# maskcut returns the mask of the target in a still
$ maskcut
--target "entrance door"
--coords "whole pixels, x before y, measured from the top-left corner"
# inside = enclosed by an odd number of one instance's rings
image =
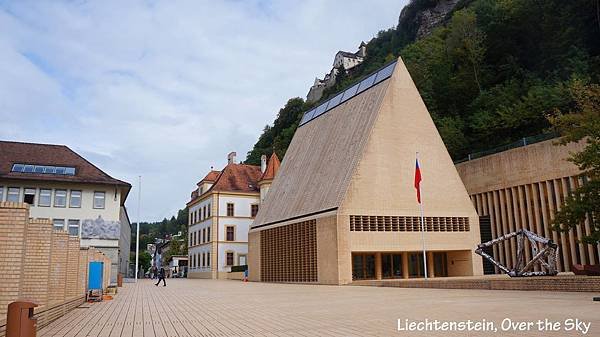
[[[447,277],[448,275],[447,262],[447,254],[444,252],[436,252],[438,253],[434,253],[434,273],[435,277]]]
[[[402,261],[401,254],[382,254],[382,278],[402,278]]]
[[[353,253],[352,256],[352,267],[353,280],[366,279],[375,279],[375,255],[373,254]]]
[[[424,273],[423,254],[422,252],[418,253],[409,253],[408,257],[409,263],[408,267],[409,271],[409,277],[411,278],[415,278],[424,277]]]

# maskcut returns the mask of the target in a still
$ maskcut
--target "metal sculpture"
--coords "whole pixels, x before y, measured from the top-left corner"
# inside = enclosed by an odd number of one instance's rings
[[[558,256],[558,245],[551,240],[540,236],[530,231],[523,229],[509,233],[487,242],[479,244],[475,252],[479,255],[487,259],[498,268],[507,274],[511,277],[548,276],[553,276],[558,274],[556,263]],[[510,269],[498,262],[483,250],[500,242],[511,239],[517,237],[517,259],[514,268]],[[529,240],[531,247],[532,259],[525,264],[525,237]],[[530,270],[538,263],[540,267],[540,271],[534,271]]]

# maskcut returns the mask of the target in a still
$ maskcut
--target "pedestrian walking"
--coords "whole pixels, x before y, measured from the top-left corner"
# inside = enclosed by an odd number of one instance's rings
[[[165,271],[163,267],[161,267],[158,273],[158,280],[156,284],[154,285],[158,286],[161,280],[163,281],[163,286],[166,286],[165,273]]]

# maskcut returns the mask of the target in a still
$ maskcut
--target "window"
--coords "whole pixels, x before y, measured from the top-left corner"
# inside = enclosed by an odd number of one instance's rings
[[[67,190],[55,190],[54,195],[54,207],[66,207]]]
[[[247,265],[247,260],[246,255],[240,255],[242,254],[238,255],[238,265],[241,266]]]
[[[97,209],[104,209],[105,207],[105,192],[100,191],[96,191],[95,193],[94,191],[94,208]]]
[[[206,219],[207,217],[207,208],[205,205],[203,208],[203,218]]]
[[[53,219],[53,226],[55,230],[65,230],[64,225],[65,224],[64,219]]]
[[[227,252],[226,255],[226,266],[231,266],[233,265],[234,257],[234,253],[232,252]]]
[[[211,228],[209,226],[207,229],[207,242],[210,242],[211,240],[210,232]]]
[[[235,239],[235,227],[233,226],[225,226],[226,230],[226,241],[234,241]]]
[[[69,235],[74,236],[79,236],[79,229],[80,221],[75,219],[69,219],[68,222],[68,231]]]
[[[3,200],[4,189],[3,186],[0,186],[0,202],[4,201]]]
[[[202,253],[202,267],[205,267],[206,259],[205,253]]]
[[[254,205],[251,205],[251,217],[256,217],[256,215],[258,212],[258,207],[260,207],[256,204],[252,204]]]
[[[204,244],[207,240],[206,239],[206,228],[205,228],[203,229],[202,230],[202,241]]]
[[[189,246],[192,246],[192,243],[193,233],[189,233]]]
[[[210,262],[210,252],[207,252],[207,267],[210,267],[211,263]]]
[[[81,206],[81,200],[82,192],[79,190],[71,190],[70,193],[70,200],[69,207],[74,208],[80,208]]]
[[[196,245],[197,243],[197,232],[194,232],[193,234],[194,236],[193,245]]]
[[[207,216],[210,217],[211,217],[211,204],[208,204],[207,211]]]
[[[34,188],[25,188],[24,193],[23,202],[32,205],[34,205],[35,201],[36,189]]]
[[[227,216],[232,216],[230,217],[234,216],[234,204],[232,203],[227,203]]]
[[[52,190],[50,189],[40,189],[40,193],[38,201],[38,206],[47,207],[51,206],[51,196]]]
[[[16,187],[9,187],[8,190],[7,196],[7,200],[5,201],[14,202],[19,202],[20,190],[20,188]]]

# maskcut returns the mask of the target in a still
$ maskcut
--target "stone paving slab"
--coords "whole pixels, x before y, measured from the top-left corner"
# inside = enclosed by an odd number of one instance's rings
[[[583,336],[582,332],[560,330],[552,333],[538,331],[536,325],[528,331],[501,331],[501,324],[504,318],[524,322],[546,319],[563,324],[569,318],[578,319],[592,324],[586,336],[600,336],[600,302],[593,302],[591,293],[568,293],[564,292],[422,289],[256,283],[244,283],[239,281],[186,279],[169,279],[167,287],[157,287],[149,280],[141,280],[136,284],[126,283],[114,300],[94,304],[90,307],[76,309],[39,331],[38,336],[215,336],[486,336]],[[422,322],[426,319],[451,321],[484,320],[494,322],[498,332],[456,331],[397,331],[399,318],[403,328],[405,320]]]

